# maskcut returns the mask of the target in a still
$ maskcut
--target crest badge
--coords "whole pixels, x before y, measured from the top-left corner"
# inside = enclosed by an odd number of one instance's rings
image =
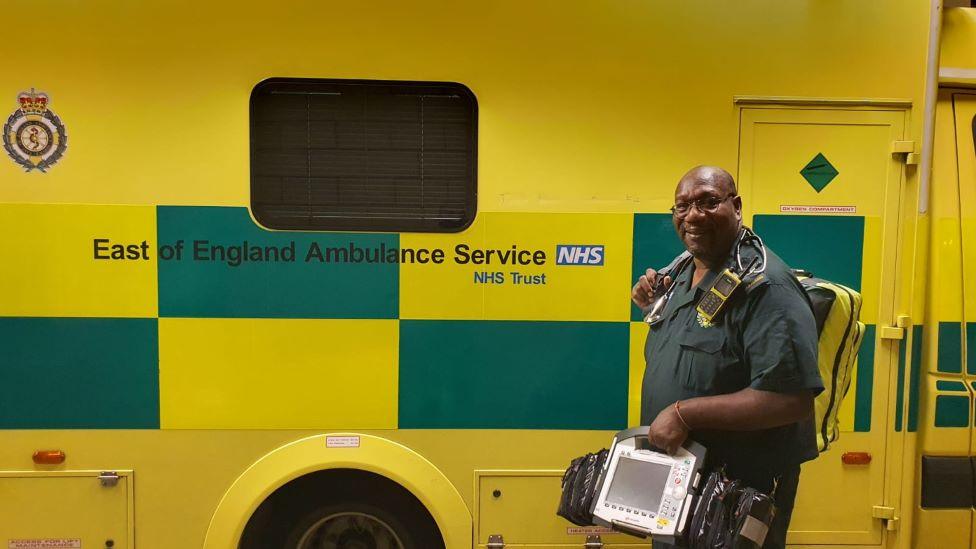
[[[8,155],[28,172],[36,169],[43,173],[60,160],[66,150],[67,142],[67,133],[61,120],[49,107],[49,97],[46,93],[37,92],[32,87],[30,91],[20,93],[17,98],[20,107],[10,115],[3,127],[3,146]]]
[[[709,328],[715,325],[710,321],[703,316],[702,316],[700,312],[697,315],[697,321],[699,325],[703,328]]]

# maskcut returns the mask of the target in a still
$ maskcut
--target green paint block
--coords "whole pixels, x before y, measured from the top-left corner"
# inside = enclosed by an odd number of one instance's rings
[[[910,432],[916,432],[918,427],[918,420],[920,401],[921,369],[922,331],[924,327],[917,325],[912,328],[912,351],[910,365],[908,425],[906,429]]]
[[[819,194],[839,173],[835,167],[830,163],[822,153],[818,153],[799,173]]]
[[[967,357],[966,358],[967,366],[967,371],[969,375],[976,375],[976,323],[970,322],[966,324]]]
[[[667,265],[678,255],[684,252],[685,248],[675,232],[671,214],[648,213],[648,214],[634,214],[633,237],[632,285],[649,268],[659,269]],[[641,321],[643,316],[639,308],[631,303],[631,321]]]
[[[902,339],[899,343],[898,370],[896,397],[895,420],[895,431],[898,432],[902,431],[903,425],[903,408],[905,392],[904,379],[905,375],[906,345],[906,340]]]
[[[754,217],[754,228],[770,250],[780,256],[790,267],[807,270],[817,277],[847,286],[857,291],[861,290],[864,236],[864,217],[858,216],[759,215]]]
[[[962,373],[962,351],[961,347],[962,341],[961,326],[961,322],[940,322],[938,329],[938,349],[937,368],[939,372],[952,373]]]
[[[398,248],[399,235],[321,232],[266,231],[253,222],[246,208],[161,206],[157,208],[159,246],[175,247],[182,241],[182,256],[166,259],[161,248],[159,263],[159,316],[164,317],[264,318],[310,318],[389,319],[398,317],[399,293],[399,263],[377,262],[377,254]],[[238,249],[259,256],[258,260],[241,261]],[[261,254],[274,260],[260,260]],[[312,253],[313,244],[320,254]],[[330,255],[329,248],[337,251]]]
[[[156,319],[96,318],[0,318],[0,346],[3,350],[3,366],[0,370],[0,386],[5,390],[0,402],[0,429],[159,429],[158,332]]]
[[[964,383],[960,381],[939,380],[936,382],[937,390],[940,391],[949,391],[964,392],[966,391],[966,387]]]
[[[935,427],[961,427],[965,428],[969,426],[969,397],[957,396],[937,395],[936,402]]]
[[[440,321],[401,320],[400,327],[399,428],[470,429],[572,429],[621,430],[627,423],[629,323],[591,322]]]
[[[854,428],[855,432],[869,432],[871,428],[871,414],[873,394],[874,357],[876,326],[872,325],[866,325],[857,360],[857,377],[855,389],[855,407]]]

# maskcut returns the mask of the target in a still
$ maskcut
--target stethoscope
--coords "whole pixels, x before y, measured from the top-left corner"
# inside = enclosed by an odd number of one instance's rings
[[[734,246],[733,253],[735,257],[737,269],[735,274],[742,280],[757,276],[765,271],[767,262],[767,251],[761,238],[749,228],[742,226]],[[659,271],[654,290],[655,294],[659,293],[664,285],[664,278],[674,272],[671,285],[667,289],[654,303],[651,309],[643,320],[651,326],[657,326],[664,318],[664,311],[677,285],[675,279],[692,260],[691,254],[687,251],[682,254],[671,264]],[[743,245],[752,245],[759,253],[759,257],[755,257],[744,267],[741,252]]]

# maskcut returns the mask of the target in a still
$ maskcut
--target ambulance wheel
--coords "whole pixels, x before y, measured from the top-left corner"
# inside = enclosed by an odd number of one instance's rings
[[[423,536],[422,532],[415,533],[396,516],[375,505],[362,503],[347,503],[323,507],[314,511],[301,520],[292,530],[284,546],[287,549],[406,549],[431,547],[424,543],[418,543],[417,538]]]
[[[345,469],[321,471],[298,478],[279,488],[260,505],[244,529],[238,549],[444,549],[444,543],[435,521],[421,502],[402,486],[382,476],[362,471]]]

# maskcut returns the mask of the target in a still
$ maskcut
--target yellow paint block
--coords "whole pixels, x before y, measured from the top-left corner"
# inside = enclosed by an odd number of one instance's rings
[[[649,327],[645,322],[630,322],[629,382],[628,389],[628,426],[635,426],[640,425],[641,392],[646,363],[644,352],[645,342]]]
[[[164,318],[159,320],[160,342],[160,422],[163,429],[279,429],[302,428],[391,429],[397,427],[398,347],[398,322],[393,320],[174,319]]]
[[[486,318],[496,320],[629,321],[630,303],[633,219],[631,214],[546,214],[493,212],[484,214],[486,229],[486,248],[507,251],[514,245],[517,250],[540,251],[546,255],[544,265],[485,265],[485,271],[501,272],[504,277],[504,284],[484,284]],[[602,246],[602,264],[559,264],[558,249],[560,245],[576,246],[581,249]]]
[[[862,306],[859,319],[866,324],[877,324],[880,304],[881,276],[883,264],[882,249],[882,237],[883,225],[882,218],[874,216],[866,216],[864,220],[864,235],[862,255],[861,289],[862,301]]]
[[[443,263],[405,263],[400,265],[400,319],[430,319],[459,320],[480,319],[484,317],[484,286],[474,283],[475,273],[485,269],[470,263],[460,264],[455,261],[457,246],[463,246],[470,250],[484,248],[484,215],[479,215],[470,227],[459,233],[402,233],[400,240],[400,248],[442,250],[444,254]]]
[[[964,293],[966,297],[964,317],[967,322],[976,321],[976,300],[972,296],[976,295],[976,282],[972,273],[976,272],[976,240],[973,236],[976,232],[976,177],[976,155],[972,154],[976,147],[974,132],[968,131],[976,117],[976,94],[954,94],[953,105],[956,118],[956,149],[959,153],[958,158],[958,182],[961,218],[962,250],[962,265],[964,276]]]
[[[157,312],[156,231],[156,207],[34,204],[0,204],[0,246],[4,251],[4,268],[0,270],[0,316],[96,317],[155,317]]]

